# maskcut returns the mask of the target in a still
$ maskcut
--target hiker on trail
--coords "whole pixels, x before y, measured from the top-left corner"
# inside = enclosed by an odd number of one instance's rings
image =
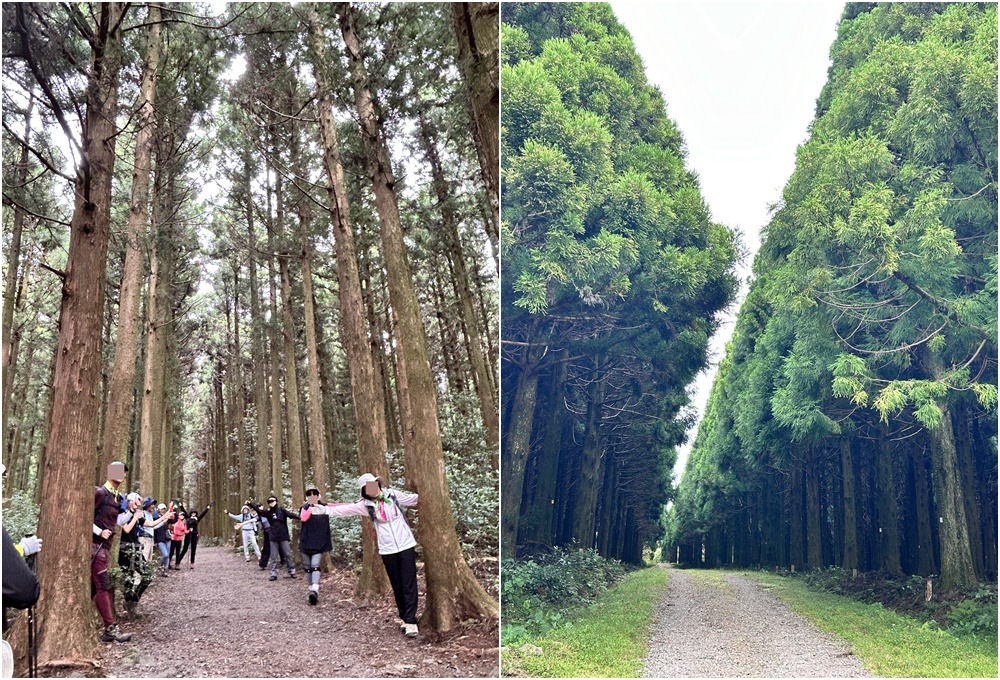
[[[226,515],[237,523],[235,528],[241,532],[243,544],[243,551],[246,563],[250,561],[248,546],[252,545],[254,553],[259,560],[261,557],[261,553],[256,541],[257,515],[253,513],[248,505],[243,505],[240,516],[230,513],[226,510]]]
[[[131,634],[122,634],[115,622],[112,602],[110,577],[108,572],[110,547],[115,529],[126,522],[130,518],[122,514],[122,497],[119,491],[127,472],[127,467],[124,463],[116,461],[108,465],[106,482],[103,486],[95,487],[91,567],[91,585],[92,597],[103,622],[102,641],[111,642],[128,642],[131,638]]]
[[[170,537],[170,532],[174,515],[170,512],[165,504],[161,503],[157,507],[154,519],[164,518],[164,522],[154,529],[154,541],[161,557],[160,565],[161,569],[160,575],[166,577],[169,564],[170,546],[171,542]]]
[[[325,514],[329,516],[368,516],[375,526],[380,554],[392,587],[399,616],[402,621],[401,628],[408,637],[416,637],[418,633],[416,613],[418,600],[415,555],[416,542],[402,509],[417,505],[419,495],[382,487],[382,480],[367,472],[358,479],[362,499],[353,503],[318,505],[311,508],[313,514]]]
[[[301,529],[300,542],[300,547],[308,588],[308,600],[310,605],[316,605],[318,600],[320,577],[320,565],[323,554],[332,550],[332,544],[329,517],[315,508],[325,507],[317,487],[310,487],[305,492],[306,500],[300,512]]]
[[[168,565],[168,569],[172,567],[169,566],[169,560],[174,560],[173,570],[180,570],[180,562],[182,554],[182,542],[184,537],[188,532],[186,521],[186,513],[182,510],[177,513],[177,518],[171,529],[171,544]]]
[[[271,546],[269,538],[270,523],[264,515],[256,514],[262,528],[262,543],[261,554],[258,562],[260,570],[265,570],[269,563],[271,552]]]
[[[145,517],[141,507],[143,500],[139,493],[129,493],[126,499],[127,504],[124,516],[126,520],[122,528],[118,559],[118,563],[122,570],[125,581],[123,589],[125,608],[132,619],[142,618],[137,611],[138,601],[152,580],[152,572],[142,553],[142,548],[139,541],[141,528],[145,522]]]
[[[245,504],[256,509],[261,519],[266,518],[270,525],[269,530],[271,572],[269,581],[277,581],[278,557],[283,557],[289,570],[289,578],[296,578],[296,568],[290,552],[290,536],[287,524],[288,517],[300,519],[299,513],[289,509],[279,506],[277,496],[271,495],[268,499],[268,509],[249,500]]]
[[[146,497],[143,501],[142,510],[145,521],[142,526],[139,535],[139,542],[142,548],[142,553],[144,558],[148,563],[152,563],[152,554],[154,546],[156,542],[155,535],[156,530],[167,522],[168,518],[158,512],[155,506],[157,501],[151,497]]]
[[[190,547],[191,553],[189,569],[195,569],[195,557],[199,537],[198,530],[198,523],[208,512],[212,507],[210,503],[201,514],[196,511],[192,511],[188,517],[186,523],[188,533],[184,536],[183,548],[180,553],[178,560],[178,567]]]
[[[42,540],[34,536],[22,538],[16,545],[4,527],[2,531],[2,558],[3,562],[2,585],[2,603],[3,611],[2,628],[5,633],[7,629],[6,608],[26,609],[33,607],[39,598],[40,590],[37,578],[25,559],[40,551]]]

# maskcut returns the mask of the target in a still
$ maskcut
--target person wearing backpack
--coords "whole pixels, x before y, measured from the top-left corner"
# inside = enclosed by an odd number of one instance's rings
[[[404,508],[418,505],[418,494],[382,487],[382,480],[367,472],[357,479],[362,499],[352,503],[318,505],[311,507],[311,513],[332,516],[367,516],[375,526],[380,554],[392,588],[402,628],[408,638],[418,636],[417,617],[418,597],[415,554],[416,540],[404,514]]]
[[[248,505],[243,505],[240,516],[230,513],[226,509],[226,513],[229,518],[238,523],[236,526],[240,530],[242,537],[245,562],[250,562],[248,546],[252,545],[254,552],[259,561],[261,557],[261,553],[256,541],[257,519],[257,515],[253,513]]]
[[[122,634],[115,621],[109,571],[109,560],[111,544],[115,530],[127,522],[132,516],[124,514],[124,497],[119,491],[128,470],[124,463],[116,461],[108,465],[106,482],[103,486],[95,487],[91,566],[91,591],[93,599],[103,622],[102,641],[123,643],[131,640],[131,634]]]

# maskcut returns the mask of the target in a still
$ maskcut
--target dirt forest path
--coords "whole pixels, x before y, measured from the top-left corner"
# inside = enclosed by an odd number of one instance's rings
[[[322,576],[319,605],[308,606],[306,584],[301,569],[294,581],[282,570],[277,581],[268,581],[269,571],[262,571],[253,559],[250,563],[227,547],[198,547],[196,569],[189,570],[187,556],[181,571],[170,570],[167,577],[156,576],[140,603],[140,621],[121,620],[122,630],[134,634],[129,644],[104,644],[103,672],[109,677],[420,677],[496,676],[498,672],[497,624],[459,627],[444,636],[423,630],[417,639],[408,639],[400,632],[391,593],[382,600],[367,601],[353,596],[354,574],[338,569]],[[425,598],[422,568],[419,574],[421,612]]]
[[[845,644],[824,634],[751,579],[735,574],[701,570],[684,570],[669,567],[669,583],[654,617],[648,655],[644,662],[645,677],[870,677],[858,658],[851,653]]]

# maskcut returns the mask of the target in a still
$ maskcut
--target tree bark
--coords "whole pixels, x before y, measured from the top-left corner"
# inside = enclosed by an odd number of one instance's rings
[[[545,436],[540,456],[536,493],[537,505],[539,515],[537,529],[534,540],[545,545],[553,546],[553,529],[555,510],[555,497],[559,482],[558,470],[562,440],[563,424],[566,413],[564,406],[564,384],[566,379],[567,361],[558,361],[553,368],[549,393]]]
[[[106,264],[109,238],[111,190],[115,153],[120,52],[118,27],[123,11],[122,4],[111,2],[97,5],[86,101],[86,123],[81,141],[83,160],[78,170],[69,246],[60,312],[60,324],[52,389],[52,409],[47,438],[48,451],[42,473],[42,500],[37,533],[56,548],[39,560],[39,582],[44,595],[36,608],[39,668],[46,673],[57,667],[89,665],[98,651],[93,609],[89,596],[91,530],[93,515],[93,489],[88,482],[94,468],[98,441],[97,423],[102,353],[101,321],[104,305]]]
[[[369,346],[353,232],[351,225],[347,189],[330,98],[330,86],[325,70],[325,38],[316,3],[308,5],[309,38],[314,76],[317,84],[318,110],[334,236],[341,309],[341,335],[348,360],[360,470],[390,480],[386,457],[386,435],[385,408],[376,391],[374,363]],[[358,594],[377,595],[388,592],[389,584],[378,554],[374,529],[367,521],[363,525],[363,564],[357,587]]]
[[[472,303],[472,294],[450,189],[442,165],[437,147],[437,133],[432,124],[421,111],[419,119],[425,154],[431,167],[434,188],[442,218],[441,231],[455,269],[455,286],[458,296],[463,324],[466,329],[470,362],[472,366],[474,383],[486,432],[486,442],[490,451],[497,452],[499,445],[499,414],[492,390],[493,381],[487,374],[488,366],[484,356],[480,327]],[[495,452],[492,459],[495,470],[498,463]]]
[[[102,455],[104,465],[124,458],[127,451],[133,401],[133,385],[137,368],[139,330],[138,326],[140,298],[144,265],[143,249],[148,231],[149,211],[149,185],[155,125],[154,108],[160,49],[160,7],[153,3],[149,8],[146,56],[140,86],[139,126],[135,140],[135,159],[132,174],[131,198],[126,238],[126,255],[119,296],[118,326],[112,372],[108,390],[108,403],[105,418]]]
[[[591,375],[582,453],[573,522],[573,536],[578,542],[582,549],[593,548],[595,535],[595,515],[603,455],[603,444],[601,432],[602,416],[602,406],[604,399],[606,375],[601,364],[601,356],[594,356],[594,371]]]
[[[253,497],[259,499],[273,487],[267,443],[269,403],[267,387],[266,369],[267,363],[265,333],[263,326],[263,312],[261,308],[260,293],[255,255],[257,249],[253,199],[250,183],[251,165],[248,154],[244,161],[245,183],[244,189],[249,251],[248,263],[248,280],[250,291],[251,335],[254,360],[252,364],[254,399],[254,407],[256,419],[255,456],[255,469],[253,489]]]
[[[422,620],[438,631],[449,631],[455,623],[468,618],[495,618],[498,614],[497,604],[480,585],[464,559],[458,539],[444,469],[444,458],[438,422],[436,388],[430,368],[427,344],[406,251],[399,214],[390,154],[374,111],[374,105],[355,24],[355,8],[348,4],[340,7],[340,25],[351,70],[361,131],[378,214],[391,303],[398,318],[399,351],[405,360],[416,447],[413,458],[417,465],[414,476],[419,482],[421,524],[420,531],[426,571],[427,599]]]
[[[900,558],[899,513],[896,497],[896,489],[891,456],[885,440],[885,427],[879,424],[877,447],[875,454],[877,457],[878,527],[880,542],[880,566],[883,571],[894,577],[901,577],[903,573]]]
[[[528,347],[525,352],[525,361],[517,377],[513,405],[507,425],[506,443],[501,460],[501,552],[505,557],[512,558],[516,557],[516,546],[526,468],[528,459],[537,397],[538,381],[537,364],[540,352],[534,347]]]
[[[480,161],[482,175],[492,209],[492,222],[489,236],[495,251],[498,240],[499,219],[499,2],[474,3],[456,2],[451,5],[459,53],[459,66],[466,84],[475,130],[474,138]]]
[[[811,569],[818,569],[823,566],[822,557],[821,526],[819,500],[819,463],[813,459],[814,452],[811,447],[808,451],[808,459],[805,464],[806,502],[806,525],[807,567]]]
[[[304,501],[305,482],[303,472],[301,432],[301,420],[299,400],[297,368],[295,358],[295,334],[292,313],[291,290],[287,256],[278,257],[281,280],[282,309],[285,364],[285,400],[287,411],[288,456],[291,482],[292,505],[295,509],[301,507]]]
[[[840,441],[840,455],[843,494],[843,558],[842,567],[849,573],[858,567],[856,503],[851,439],[844,435]]]
[[[307,366],[309,390],[309,430],[310,456],[312,463],[314,485],[325,494],[328,489],[327,472],[327,452],[323,411],[323,394],[321,390],[319,360],[312,281],[312,243],[307,239],[303,246],[302,265],[303,292],[304,298],[305,332],[307,348]]]

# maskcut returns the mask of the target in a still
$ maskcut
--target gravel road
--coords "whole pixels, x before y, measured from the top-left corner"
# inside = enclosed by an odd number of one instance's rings
[[[648,654],[644,661],[645,677],[871,677],[845,643],[827,636],[753,581],[740,575],[702,570],[685,570],[667,567],[670,573],[668,586],[655,613]]]
[[[408,639],[400,632],[391,594],[370,601],[353,596],[354,574],[338,568],[322,576],[319,605],[310,607],[302,570],[293,581],[281,570],[277,581],[270,582],[254,561],[248,563],[231,549],[207,546],[198,548],[196,569],[190,571],[186,559],[181,571],[169,571],[169,578],[156,577],[138,605],[144,618],[135,622],[123,617],[120,627],[134,637],[126,644],[104,644],[102,675],[109,677],[167,678],[172,677],[409,677],[498,676],[498,631],[495,623],[460,626],[442,636],[425,629],[417,639]],[[419,577],[421,608],[426,600],[422,573]]]

